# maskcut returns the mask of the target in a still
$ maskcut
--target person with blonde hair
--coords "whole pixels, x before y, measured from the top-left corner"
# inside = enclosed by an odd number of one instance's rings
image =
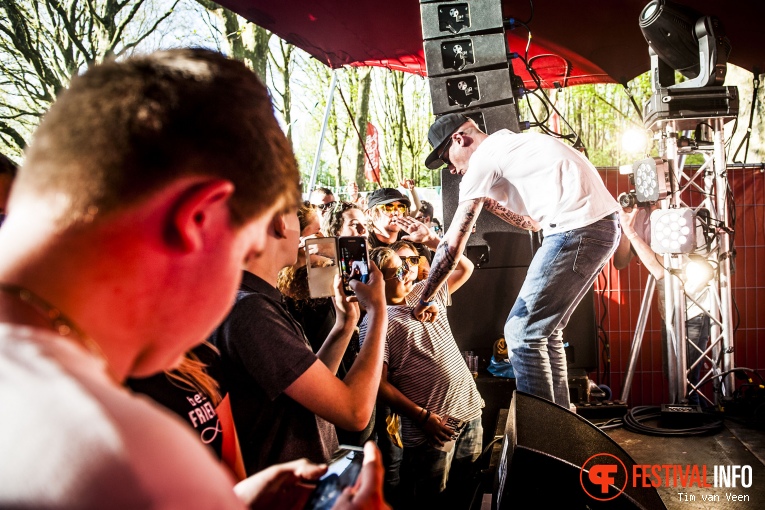
[[[378,398],[401,417],[400,435],[403,445],[399,486],[392,500],[413,508],[428,505],[455,507],[468,506],[472,493],[469,482],[470,468],[481,452],[482,433],[481,414],[483,402],[470,372],[452,334],[445,310],[450,294],[460,288],[473,272],[473,264],[465,257],[460,257],[456,268],[435,299],[440,312],[433,322],[420,323],[412,314],[412,308],[419,300],[425,287],[425,281],[417,282],[417,267],[422,257],[408,246],[402,246],[396,251],[387,247],[374,248],[369,257],[380,267],[384,277],[386,301],[388,305],[388,333],[386,337],[384,362]],[[360,327],[360,341],[363,346],[367,338],[367,325],[365,320]]]

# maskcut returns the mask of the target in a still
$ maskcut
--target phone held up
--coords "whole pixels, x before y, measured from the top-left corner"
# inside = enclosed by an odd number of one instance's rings
[[[355,236],[337,237],[337,250],[339,257],[339,266],[342,279],[343,290],[346,295],[355,295],[349,284],[350,280],[354,279],[366,284],[369,278],[369,259],[367,241],[365,237]]]
[[[342,445],[330,461],[327,473],[321,478],[304,508],[308,510],[317,510],[330,509],[345,488],[355,485],[357,479],[361,470],[363,461],[363,449],[359,447],[346,445]]]
[[[335,237],[319,237],[305,240],[306,260],[306,266],[310,296],[313,299],[332,296],[334,295],[334,279],[337,272],[337,246]]]

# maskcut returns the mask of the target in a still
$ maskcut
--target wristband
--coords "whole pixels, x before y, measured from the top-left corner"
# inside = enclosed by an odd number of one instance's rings
[[[423,424],[427,423],[431,415],[431,412],[428,410],[427,409],[424,420],[423,419],[421,423]]]
[[[424,306],[427,307],[433,305],[437,304],[436,303],[435,301],[426,301],[422,298],[421,297],[419,303]]]

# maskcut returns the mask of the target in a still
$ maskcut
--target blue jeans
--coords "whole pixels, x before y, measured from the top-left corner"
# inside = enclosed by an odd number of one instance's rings
[[[471,493],[470,475],[473,464],[481,455],[483,430],[480,417],[468,422],[450,452],[444,452],[426,443],[413,447],[405,447],[401,469],[402,507],[421,508],[435,508],[445,490],[449,486],[449,497],[452,502],[458,500],[468,500],[472,494],[461,494],[460,491]]]
[[[588,226],[545,237],[539,249],[533,258],[518,297],[510,313],[505,326],[505,335],[516,378],[516,385],[518,390],[544,398],[568,409],[570,405],[566,360],[562,332],[575,308],[592,285],[600,272],[618,245],[621,234],[616,212]]]

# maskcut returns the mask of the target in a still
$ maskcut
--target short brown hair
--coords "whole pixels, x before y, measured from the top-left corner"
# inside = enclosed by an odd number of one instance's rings
[[[344,221],[343,215],[346,211],[354,209],[362,210],[361,208],[353,202],[340,201],[335,203],[328,213],[323,216],[321,229],[323,234],[329,237],[337,236],[342,229]]]
[[[105,214],[136,202],[180,177],[199,175],[218,177],[232,182],[236,188],[229,202],[234,224],[241,224],[271,207],[282,198],[297,205],[299,198],[299,172],[290,146],[274,117],[267,90],[257,77],[240,62],[228,59],[216,52],[200,49],[175,49],[93,66],[72,80],[69,89],[62,93],[46,115],[36,133],[18,177],[18,191],[40,194],[48,193],[66,197],[68,204],[63,221],[72,222],[83,217]]]

